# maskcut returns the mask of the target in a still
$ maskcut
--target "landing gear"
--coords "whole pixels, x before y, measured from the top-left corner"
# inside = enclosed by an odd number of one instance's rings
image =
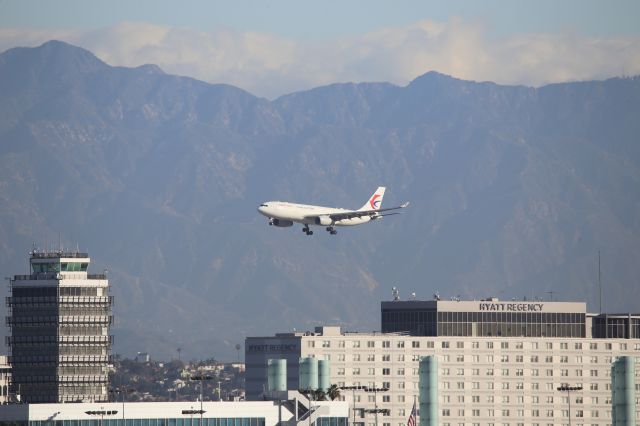
[[[274,219],[272,218],[270,218],[268,222],[269,226],[273,226],[274,224]]]
[[[335,235],[337,234],[337,230],[334,230],[336,229],[332,226],[327,227],[326,229],[331,235]]]
[[[311,236],[309,235],[313,235],[313,231],[310,230],[308,226],[309,225],[305,225],[302,230],[302,231],[306,233],[306,235]]]

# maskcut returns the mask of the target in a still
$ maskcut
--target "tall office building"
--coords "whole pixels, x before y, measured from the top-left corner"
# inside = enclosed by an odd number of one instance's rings
[[[587,314],[585,302],[503,301],[490,299],[481,301],[401,301],[381,302],[382,332],[346,332],[335,326],[318,327],[314,331],[281,333],[267,337],[248,337],[245,342],[246,390],[248,400],[258,399],[266,381],[266,364],[268,359],[287,359],[287,388],[298,388],[298,359],[303,356],[331,360],[331,383],[352,389],[343,391],[342,398],[352,403],[354,411],[349,415],[357,426],[363,426],[376,423],[372,412],[379,411],[378,422],[384,426],[405,426],[419,392],[419,364],[422,357],[431,355],[438,361],[437,419],[442,426],[476,425],[505,426],[550,426],[571,425],[610,425],[612,421],[611,390],[611,363],[619,356],[627,356],[640,363],[640,314]],[[559,391],[558,387],[569,385],[582,390],[569,393]],[[357,386],[379,390],[368,393]],[[640,378],[635,377],[635,386],[640,386]]]
[[[109,328],[112,321],[111,312],[112,299],[109,295],[108,281],[105,274],[88,274],[90,259],[87,253],[67,252],[41,252],[33,250],[30,254],[30,275],[15,275],[10,281],[10,297],[6,298],[9,311],[6,324],[12,329],[8,341],[12,371],[12,393],[19,395],[21,402],[38,403],[73,402],[77,401],[98,402],[108,401],[108,367],[111,344]]]

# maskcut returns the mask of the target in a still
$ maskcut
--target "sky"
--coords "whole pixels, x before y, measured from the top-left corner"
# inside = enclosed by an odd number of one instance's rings
[[[270,98],[331,83],[385,81],[403,86],[428,71],[438,71],[461,79],[539,86],[551,83],[636,75],[640,74],[640,1],[547,0],[527,1],[515,0],[399,1],[361,0],[204,1],[124,0],[99,1],[83,0],[0,0],[0,51],[19,46],[35,46],[52,39],[62,40],[89,50],[110,65],[133,67],[149,63],[157,64],[167,73],[183,75],[214,83],[232,84],[259,96]]]

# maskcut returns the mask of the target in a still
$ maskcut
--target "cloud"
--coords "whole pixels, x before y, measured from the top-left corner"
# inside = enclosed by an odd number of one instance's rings
[[[257,95],[271,98],[287,93],[336,82],[388,81],[402,86],[427,71],[433,70],[465,79],[537,86],[550,83],[640,74],[640,36],[599,38],[556,33],[519,34],[497,39],[491,38],[487,29],[481,22],[453,18],[445,22],[424,20],[405,27],[385,28],[365,34],[320,41],[300,41],[260,32],[242,32],[227,28],[219,28],[211,32],[134,22],[127,22],[98,30],[69,30],[35,31],[19,29],[0,29],[0,50],[16,46],[34,46],[51,39],[58,39],[86,48],[111,65],[130,66],[152,63],[161,66],[166,72],[189,76],[213,83],[227,83],[243,88]]]

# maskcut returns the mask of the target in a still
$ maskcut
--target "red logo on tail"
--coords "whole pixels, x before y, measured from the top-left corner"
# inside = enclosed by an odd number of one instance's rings
[[[371,206],[373,210],[379,209],[381,201],[376,199],[380,197],[380,195],[378,194],[374,194],[370,201],[369,201]]]

